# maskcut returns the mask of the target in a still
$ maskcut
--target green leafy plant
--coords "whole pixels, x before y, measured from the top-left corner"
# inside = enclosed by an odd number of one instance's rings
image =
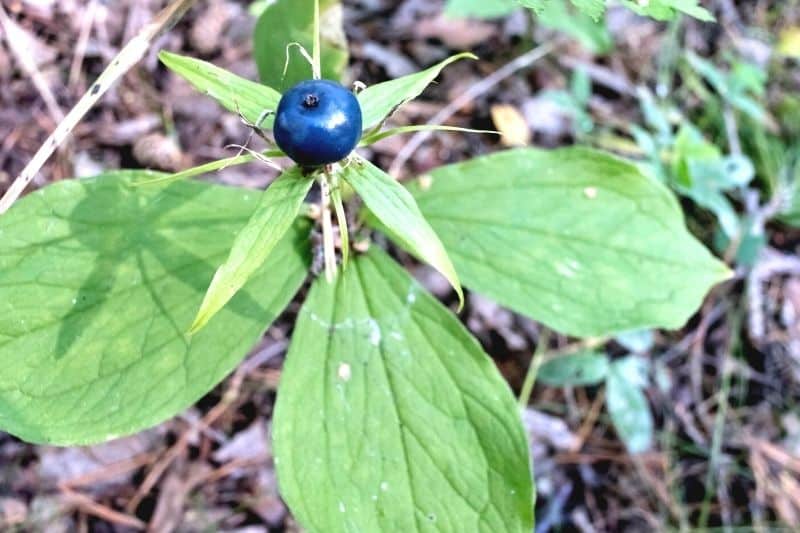
[[[630,129],[638,145],[645,153],[648,159],[643,167],[663,182],[668,184],[680,194],[686,196],[715,215],[724,234],[730,239],[739,235],[742,223],[728,195],[747,185],[755,176],[753,163],[744,155],[724,154],[720,148],[705,138],[696,126],[682,117],[680,125],[676,128],[662,109],[656,105],[650,96],[645,94],[642,101],[651,131],[634,126]]]
[[[752,199],[761,195],[756,177],[763,179],[767,196],[773,197],[758,209],[771,217],[787,208],[795,180],[795,163],[792,149],[769,132],[780,128],[767,110],[764,101],[767,73],[763,68],[726,54],[727,67],[722,67],[710,60],[689,53],[671,66],[680,72],[682,82],[660,99],[644,88],[638,92],[645,126],[630,125],[630,132],[644,158],[640,167],[701,208],[711,213],[715,220],[713,240],[720,251],[726,251],[741,265],[751,265],[766,244],[763,216],[753,216],[753,209],[742,211],[739,207],[748,197]],[[688,98],[696,98],[703,102],[702,112],[690,114],[678,111],[678,102]]]
[[[594,122],[588,109],[588,105],[591,94],[591,81],[585,71],[576,68],[571,79],[569,90],[551,90],[542,92],[542,97],[546,98],[555,104],[567,114],[571,119],[576,138],[580,139],[591,133],[594,127]]]
[[[472,16],[489,18],[503,16],[520,7],[525,7],[531,9],[538,14],[552,12],[566,8],[566,0],[448,0],[447,9],[449,13],[462,16]],[[652,17],[659,20],[670,20],[680,13],[686,14],[704,21],[713,21],[714,17],[708,10],[699,5],[699,0],[651,0],[646,2],[627,0],[622,0],[621,4],[640,15]],[[600,19],[606,11],[606,0],[571,0],[571,5],[579,12],[596,20]]]
[[[605,354],[593,351],[584,351],[576,353],[558,356],[548,359],[539,370],[537,379],[545,385],[564,387],[605,385],[606,407],[614,427],[630,453],[638,453],[648,450],[653,440],[653,421],[648,402],[642,390],[648,385],[648,365],[646,360],[634,355],[611,361]]]
[[[189,178],[256,159],[275,167],[279,149],[249,152],[169,175],[138,170],[111,172],[92,179],[59,182],[27,196],[0,218],[0,427],[28,441],[61,445],[94,443],[130,434],[168,419],[198,400],[228,374],[293,298],[309,275],[312,227],[322,227],[327,276],[312,277],[285,362],[273,424],[275,460],[282,493],[301,523],[311,531],[531,531],[533,520],[533,491],[526,438],[512,393],[489,357],[451,311],[427,292],[376,244],[350,251],[348,233],[380,233],[445,276],[463,304],[462,284],[565,334],[600,337],[634,329],[681,326],[696,309],[709,288],[730,274],[688,231],[672,191],[628,162],[588,148],[511,150],[438,168],[404,186],[355,153],[340,163],[312,169],[290,166],[263,192],[219,186]],[[292,28],[292,34],[275,39],[256,30],[264,86],[198,60],[162,51],[162,63],[268,137],[283,85],[273,64],[292,41],[304,46],[310,30],[314,69],[290,56],[288,73],[301,77],[341,74],[342,55],[315,31],[320,21],[290,0],[280,0],[264,9],[258,25]],[[364,129],[361,146],[418,127],[383,129],[395,108],[420,95],[449,63],[469,56],[461,54],[419,73],[368,87],[358,94]],[[644,446],[635,433],[642,422],[623,414],[644,397],[627,386],[631,374],[622,362],[613,362],[600,371],[609,389],[608,408],[620,433],[633,450]],[[315,182],[322,191],[318,207],[303,206]],[[340,238],[341,266],[334,245],[334,213]]]

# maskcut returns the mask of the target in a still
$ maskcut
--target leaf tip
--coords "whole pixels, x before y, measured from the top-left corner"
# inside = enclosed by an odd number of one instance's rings
[[[192,324],[189,328],[185,333],[186,336],[191,337],[196,334],[205,327],[208,322],[209,318],[207,314],[203,313],[202,310],[197,314]]]
[[[447,61],[446,59],[448,65],[455,62],[463,59],[476,60],[481,59],[477,55],[471,52],[462,52],[451,56]]]
[[[157,55],[160,61],[166,64],[172,59],[174,58],[176,54],[174,54],[166,50],[160,50]]]
[[[457,313],[459,313],[463,310],[465,303],[465,299],[463,291],[463,289],[460,285],[460,284],[455,287],[455,289],[459,298],[459,304],[457,308]]]
[[[735,277],[735,271],[730,268],[727,264],[720,262],[720,265],[718,269],[719,275],[719,282],[725,282],[730,280]]]

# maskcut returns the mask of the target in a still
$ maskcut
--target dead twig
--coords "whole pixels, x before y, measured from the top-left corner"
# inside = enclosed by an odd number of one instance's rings
[[[153,458],[153,453],[145,453],[134,456],[128,459],[111,464],[101,470],[72,478],[62,482],[58,486],[63,491],[70,491],[71,489],[83,486],[89,486],[108,479],[112,479],[123,474],[136,470],[149,463]]]
[[[98,4],[98,0],[91,0],[83,17],[81,29],[75,49],[75,53],[73,59],[70,69],[69,82],[69,87],[76,87],[80,79],[81,71],[95,19]]]
[[[74,491],[68,488],[62,488],[64,499],[71,505],[85,513],[90,514],[106,521],[138,530],[145,530],[146,524],[134,516],[116,511],[96,502],[87,495]]]

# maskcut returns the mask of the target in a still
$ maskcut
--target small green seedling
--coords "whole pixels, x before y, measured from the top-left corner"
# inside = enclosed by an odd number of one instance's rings
[[[474,56],[463,53],[421,72],[367,87],[352,98],[336,86],[345,113],[320,116],[327,95],[302,89],[299,100],[314,122],[321,118],[343,123],[342,138],[335,127],[310,130],[317,145],[292,137],[304,121],[278,104],[296,94],[244,79],[205,62],[162,51],[163,64],[278,143],[263,153],[245,152],[172,175],[139,170],[109,172],[93,179],[60,181],[25,197],[0,218],[0,428],[28,441],[66,446],[101,442],[146,429],[180,413],[217,385],[243,358],[310,277],[312,228],[322,226],[327,276],[311,277],[284,365],[272,425],[273,450],[282,496],[306,530],[325,533],[440,531],[530,532],[533,524],[533,491],[527,441],[514,396],[491,360],[453,312],[431,295],[385,251],[364,239],[376,231],[438,271],[451,283],[460,306],[464,303],[462,284],[554,329],[575,336],[606,336],[633,329],[681,327],[712,285],[730,276],[728,269],[687,232],[678,203],[669,189],[630,163],[588,148],[510,150],[437,168],[403,185],[367,160],[352,145],[367,146],[387,136],[426,128],[382,129],[394,109],[415,98],[452,62]],[[270,162],[286,152],[302,164],[289,166],[263,193],[187,179],[259,158]],[[335,1],[322,2],[322,14],[311,0],[280,0],[264,8],[255,39],[274,37],[261,26],[295,31],[318,28],[320,18],[335,16]],[[337,78],[343,51],[322,45],[315,30],[314,69],[292,64],[288,72],[303,79]],[[297,36],[258,52],[273,62]],[[319,204],[312,209],[304,204],[315,182],[321,189]],[[351,251],[349,232],[366,237]],[[350,202],[341,191],[345,185],[354,193]]]
[[[581,351],[549,358],[542,366],[538,374],[538,380],[545,385],[558,387],[605,386],[606,409],[617,432],[629,452],[633,454],[647,451],[652,444],[654,423],[648,402],[643,390],[648,384],[648,361],[635,355],[630,355],[610,362],[606,354],[593,351]]]

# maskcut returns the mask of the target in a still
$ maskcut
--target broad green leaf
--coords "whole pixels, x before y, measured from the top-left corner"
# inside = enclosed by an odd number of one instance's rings
[[[314,0],[277,0],[262,13],[257,22],[254,35],[254,55],[262,82],[283,92],[298,82],[312,78],[312,67],[296,45],[288,46],[292,43],[298,43],[307,51],[308,55],[312,56],[314,16]],[[340,81],[348,62],[347,42],[343,28],[341,3],[335,0],[320,0],[321,52],[322,78]],[[284,77],[287,55],[289,59],[288,68]]]
[[[654,334],[653,330],[649,329],[644,329],[640,330],[635,330],[620,333],[613,339],[630,352],[638,354],[642,354],[650,351],[653,347],[655,343]]]
[[[437,269],[449,282],[457,292],[462,306],[464,299],[460,281],[451,261],[439,238],[423,216],[410,193],[387,174],[367,161],[355,157],[350,165],[342,170],[342,177],[357,193],[388,235],[416,257]]]
[[[571,0],[572,4],[581,12],[598,21],[603,15],[605,11],[605,0]],[[552,5],[558,2],[551,2]]]
[[[486,19],[504,17],[520,7],[519,3],[515,0],[448,0],[445,6],[445,14],[451,17],[473,17]]]
[[[653,437],[653,420],[649,405],[642,389],[646,384],[646,369],[643,365],[641,360],[635,357],[626,357],[611,364],[608,370],[608,376],[606,380],[606,407],[616,430],[621,439],[630,453],[640,453],[646,451],[650,448]]]
[[[557,330],[577,336],[602,336],[629,330],[655,327],[680,328],[698,307],[710,286],[729,277],[729,270],[686,231],[681,209],[669,189],[640,173],[635,166],[604,153],[581,148],[550,151],[527,149],[512,150],[437,169],[409,186],[421,210],[443,242],[466,285],[504,305],[541,321]]]
[[[591,96],[591,80],[582,68],[578,68],[573,73],[570,83],[570,90],[545,90],[540,93],[540,97],[551,101],[570,117],[576,137],[580,138],[591,132],[594,128],[594,122],[588,107],[588,103]]]
[[[267,114],[268,110],[274,112],[277,108],[280,98],[280,94],[270,87],[240,77],[228,71],[204,61],[164,51],[160,51],[159,59],[171,70],[185,79],[199,91],[215,99],[218,103],[231,112],[240,114],[253,125],[257,124],[266,129],[271,128],[275,118]]]
[[[565,1],[548,2],[545,7],[538,12],[538,21],[548,27],[561,31],[577,40],[588,49],[594,53],[603,54],[609,52],[613,47],[613,38],[607,28],[603,15],[604,7],[601,2],[600,11],[593,10],[573,12]]]
[[[466,58],[477,59],[473,54],[463,53],[451,57],[428,69],[420,72],[381,83],[368,87],[357,95],[362,108],[364,130],[368,130],[377,126],[399,107],[403,104],[418,97],[439,75],[444,68],[455,61]]]
[[[602,382],[606,377],[608,370],[608,359],[605,354],[596,352],[583,352],[557,357],[543,364],[538,373],[538,381],[553,386],[578,386],[595,385]]]
[[[565,25],[570,16],[566,0],[517,0],[518,3],[526,7],[534,10],[539,16],[560,11],[564,14],[565,21]],[[605,0],[572,0],[572,4],[577,11],[579,15],[584,15],[599,20],[606,11]]]
[[[313,176],[304,176],[302,170],[295,166],[281,175],[277,180],[270,185],[262,196],[259,205],[244,227],[235,238],[227,260],[217,269],[189,332],[194,334],[205,326],[213,316],[220,311],[261,267],[292,226],[313,182]]]
[[[210,390],[242,359],[271,321],[285,308],[307,275],[309,226],[300,223],[283,239],[264,266],[205,330],[190,339],[184,335],[186,325],[192,318],[217,265],[225,258],[236,234],[258,204],[260,193],[196,182],[178,182],[166,187],[130,187],[131,180],[155,175],[141,171],[111,173],[95,179],[59,182],[25,197],[0,219],[0,416],[0,428],[28,441],[64,445],[94,443],[129,434],[156,424],[185,409]]]
[[[526,439],[513,396],[495,366],[459,321],[384,253],[374,248],[366,255],[358,256],[333,284],[317,279],[299,316],[281,379],[273,427],[275,458],[281,493],[298,519],[311,533],[472,531],[528,533],[532,530],[532,488]]]
[[[516,0],[520,5],[534,10],[540,16],[553,9],[554,5],[558,4],[564,7],[563,14],[565,22],[572,16],[567,10],[566,0]],[[596,20],[602,17],[605,11],[605,0],[572,0],[571,3],[579,12]]]
[[[672,160],[672,172],[678,184],[690,188],[692,184],[692,173],[689,167],[690,161],[710,160],[715,161],[721,159],[722,154],[719,148],[705,139],[700,131],[692,125],[683,122],[674,140],[674,154]]]
[[[713,15],[707,10],[699,5],[697,0],[621,0],[622,4],[641,15],[648,16],[661,20],[669,20],[674,18],[679,11],[703,21],[715,21]],[[594,18],[599,18],[605,11],[605,0],[572,0],[572,4],[582,12]],[[538,13],[548,8],[551,4],[563,2],[565,0],[516,0],[522,5],[530,8]],[[471,0],[476,3],[482,0]]]
[[[767,112],[763,104],[755,98],[762,96],[765,89],[767,74],[762,68],[741,62],[735,62],[729,72],[725,72],[712,62],[699,56],[692,52],[687,52],[686,57],[690,66],[712,86],[719,96],[733,107],[748,115],[757,122],[765,122],[767,118]]]
[[[683,13],[705,22],[713,22],[716,20],[710,12],[699,4],[699,0],[649,0],[645,2],[638,0],[621,0],[622,4],[630,9],[640,15],[647,16],[660,20],[671,20],[679,13]]]
[[[575,134],[579,138],[591,132],[595,126],[587,105],[579,101],[572,93],[561,90],[555,91],[547,90],[540,93],[541,98],[546,99],[552,102],[561,109],[561,111],[570,117]]]
[[[747,185],[755,175],[755,170],[751,161],[743,155],[723,156],[719,148],[707,141],[695,127],[688,123],[683,123],[675,140],[672,170],[676,180],[676,188],[684,195],[689,197],[699,205],[712,211],[715,215],[728,238],[736,238],[740,233],[740,221],[732,202],[725,196],[724,192]]]

